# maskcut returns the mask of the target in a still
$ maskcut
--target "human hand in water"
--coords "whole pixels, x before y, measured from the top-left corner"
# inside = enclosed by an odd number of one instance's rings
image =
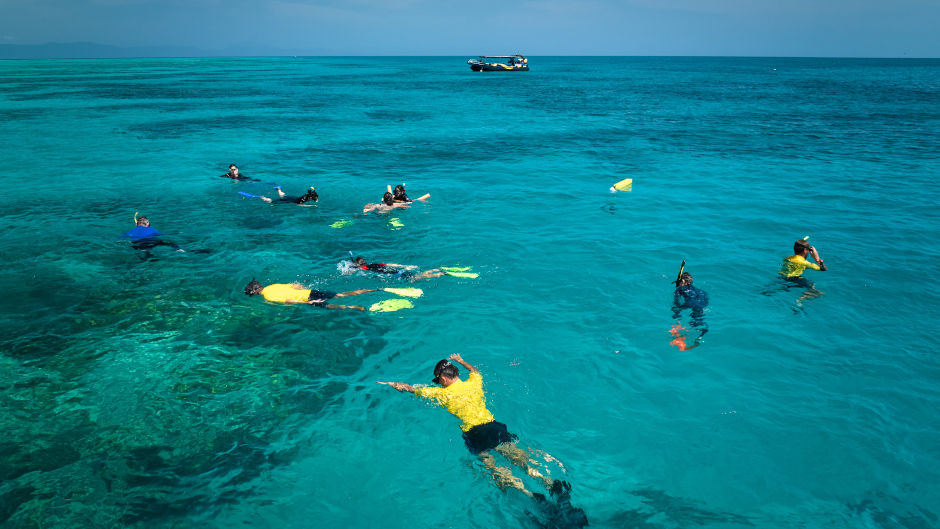
[[[378,381],[379,384],[389,385],[400,392],[405,391],[414,391],[414,388],[408,384],[399,382],[388,382]]]

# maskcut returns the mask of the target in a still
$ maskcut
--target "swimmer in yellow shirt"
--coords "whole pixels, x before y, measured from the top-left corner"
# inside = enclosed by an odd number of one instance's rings
[[[387,385],[401,392],[409,392],[429,400],[435,401],[462,421],[461,428],[466,446],[472,454],[477,455],[492,474],[500,488],[511,486],[538,500],[544,500],[544,495],[527,490],[522,480],[512,474],[510,469],[497,466],[493,455],[488,452],[493,449],[534,478],[541,480],[556,499],[558,505],[567,504],[565,514],[588,523],[583,511],[568,504],[570,484],[544,475],[534,466],[539,463],[535,458],[538,454],[547,462],[555,462],[564,469],[563,465],[548,454],[540,451],[533,455],[515,445],[517,436],[508,432],[505,424],[495,421],[493,416],[486,407],[482,375],[476,368],[468,363],[458,354],[452,354],[448,360],[442,360],[435,366],[433,382],[441,387],[427,386],[417,387],[401,382],[378,382]],[[459,370],[451,361],[457,362],[470,372],[466,381],[459,379]]]
[[[802,276],[803,271],[808,268],[819,271],[828,271],[824,261],[820,258],[816,248],[810,245],[805,238],[794,242],[794,255],[785,258],[780,274],[786,282],[808,289],[796,301],[797,307],[802,307],[802,300],[816,298],[824,294],[817,289],[812,281]],[[811,254],[815,263],[805,259]]]
[[[257,294],[262,294],[266,300],[274,302],[289,303],[304,303],[328,309],[348,309],[365,311],[364,307],[356,305],[343,305],[327,304],[327,300],[334,298],[348,297],[378,291],[378,289],[366,289],[337,293],[304,288],[300,283],[281,284],[272,284],[265,287],[253,279],[244,289],[245,293],[250,296]]]

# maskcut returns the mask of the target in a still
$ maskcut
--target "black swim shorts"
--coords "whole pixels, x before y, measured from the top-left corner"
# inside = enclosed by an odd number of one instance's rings
[[[800,288],[811,289],[815,288],[814,282],[802,276],[794,276],[790,277],[785,277],[784,279],[788,287],[795,286]]]
[[[515,435],[509,433],[505,424],[495,421],[475,426],[463,434],[463,438],[467,447],[471,453],[476,455],[482,452],[496,447],[503,443],[513,442],[519,438]]]
[[[320,299],[324,301],[311,304],[314,306],[319,306],[321,307],[326,306],[328,300],[336,297],[337,293],[324,291],[315,290],[311,290],[308,300],[315,300]]]

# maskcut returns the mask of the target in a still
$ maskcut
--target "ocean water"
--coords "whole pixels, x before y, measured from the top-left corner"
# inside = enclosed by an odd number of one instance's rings
[[[501,491],[463,445],[454,416],[376,381],[430,382],[436,361],[457,352],[483,372],[489,409],[529,446],[557,457],[545,470],[572,483],[572,500],[597,528],[940,528],[940,396],[937,177],[940,173],[940,60],[531,57],[528,73],[472,73],[461,58],[293,58],[0,61],[0,249],[4,271],[0,281],[0,526],[25,527],[546,527],[540,507],[516,490]],[[423,288],[412,309],[382,313],[274,305],[241,293],[252,277],[264,283],[296,281],[329,291],[398,286]],[[672,284],[682,260],[710,299],[704,344],[686,351],[670,345]],[[470,266],[479,278],[444,277],[415,283],[339,272],[337,265],[348,253],[421,267]],[[801,290],[783,290],[776,273],[795,240],[808,235],[830,270],[805,273],[824,294],[796,305]],[[137,211],[186,252],[158,246],[148,259],[117,237],[131,228]],[[412,197],[430,192],[431,200],[386,214],[361,215],[362,205],[379,200],[386,185],[404,182]],[[272,195],[275,183],[292,195],[316,185],[321,201],[313,208],[261,203],[237,192]],[[218,179],[231,162],[261,183]],[[373,292],[349,301],[367,305],[392,296]],[[610,193],[612,183],[632,177],[632,191]]]

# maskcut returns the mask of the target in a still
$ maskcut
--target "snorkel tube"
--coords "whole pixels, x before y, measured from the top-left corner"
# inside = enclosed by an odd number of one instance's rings
[[[138,215],[139,212],[135,211],[134,218],[134,222],[135,226],[137,225]]]
[[[677,278],[674,283],[678,286],[679,282],[681,281],[681,277],[683,273],[686,262],[687,261],[683,260],[680,266],[679,272],[678,273]]]

